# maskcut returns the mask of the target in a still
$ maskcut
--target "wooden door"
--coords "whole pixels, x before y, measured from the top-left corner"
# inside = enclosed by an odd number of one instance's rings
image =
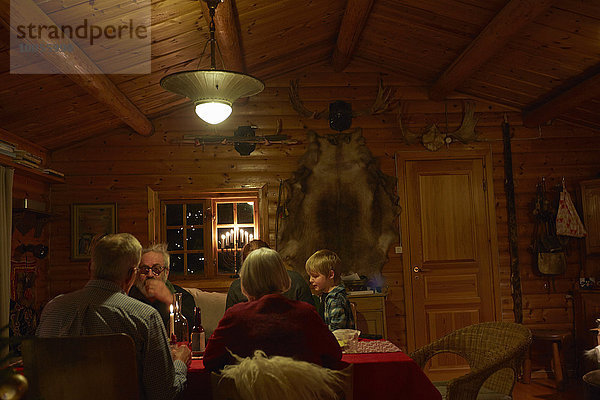
[[[403,203],[402,225],[404,252],[403,257],[407,307],[407,328],[409,348],[418,348],[456,329],[479,322],[496,320],[498,307],[496,297],[497,247],[495,233],[495,219],[493,209],[493,195],[489,196],[489,189],[485,155],[473,155],[462,158],[436,159],[427,154],[426,159],[405,158],[401,163],[404,181],[401,192]],[[464,372],[467,364],[457,356],[437,356],[428,367],[428,374],[433,380],[443,379]]]
[[[584,181],[580,182],[581,188],[581,194],[583,209],[583,221],[588,234],[585,239],[586,247],[586,254],[600,254],[600,179],[596,179],[594,180]]]

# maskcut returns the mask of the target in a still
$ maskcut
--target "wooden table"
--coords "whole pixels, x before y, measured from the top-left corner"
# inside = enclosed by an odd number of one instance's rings
[[[359,400],[367,399],[390,400],[441,400],[441,395],[414,361],[404,353],[399,352],[391,353],[374,353],[344,354],[341,361],[354,364],[354,399]],[[188,372],[188,386],[182,397],[184,400],[201,399],[212,400],[210,381],[210,373],[204,369],[203,360],[193,360]]]

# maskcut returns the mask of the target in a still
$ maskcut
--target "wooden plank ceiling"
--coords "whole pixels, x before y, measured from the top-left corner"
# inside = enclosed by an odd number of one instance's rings
[[[535,126],[555,119],[600,130],[600,69],[600,1],[564,0],[331,0],[327,1],[265,0],[226,0],[216,10],[217,37],[227,69],[243,71],[265,80],[314,64],[330,61],[336,71],[341,71],[353,60],[367,62],[376,70],[396,73],[416,79],[429,89],[430,99],[437,101],[465,95],[522,110],[525,124]],[[164,90],[159,86],[160,79],[169,73],[208,66],[208,56],[200,57],[208,37],[207,8],[204,2],[196,0],[152,0],[150,7],[152,48],[151,74],[141,75],[87,75],[77,76],[60,74],[64,66],[75,64],[91,74],[110,61],[101,52],[93,55],[97,66],[82,52],[56,59],[40,58],[35,62],[50,62],[57,74],[23,75],[10,73],[10,23],[9,0],[1,0],[0,8],[0,127],[52,151],[116,129],[146,135],[152,134],[152,119],[175,110],[189,101]],[[127,19],[142,12],[129,0],[11,0],[31,3],[28,10],[51,19],[69,15],[76,21],[91,13],[103,15],[106,21]]]

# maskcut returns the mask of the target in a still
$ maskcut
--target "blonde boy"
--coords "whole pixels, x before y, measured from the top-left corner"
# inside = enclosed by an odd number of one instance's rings
[[[322,316],[331,331],[338,329],[351,328],[355,327],[350,304],[348,300],[344,286],[341,283],[341,261],[335,252],[328,250],[319,250],[308,259],[305,266],[306,271],[310,278],[310,283],[315,292],[320,295]]]

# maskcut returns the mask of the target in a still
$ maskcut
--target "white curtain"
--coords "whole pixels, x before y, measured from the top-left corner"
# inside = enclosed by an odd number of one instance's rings
[[[12,217],[12,191],[14,170],[11,168],[0,166],[0,327],[4,327],[9,323],[10,301],[10,282],[11,260]],[[8,336],[8,330],[4,330],[2,336]]]

